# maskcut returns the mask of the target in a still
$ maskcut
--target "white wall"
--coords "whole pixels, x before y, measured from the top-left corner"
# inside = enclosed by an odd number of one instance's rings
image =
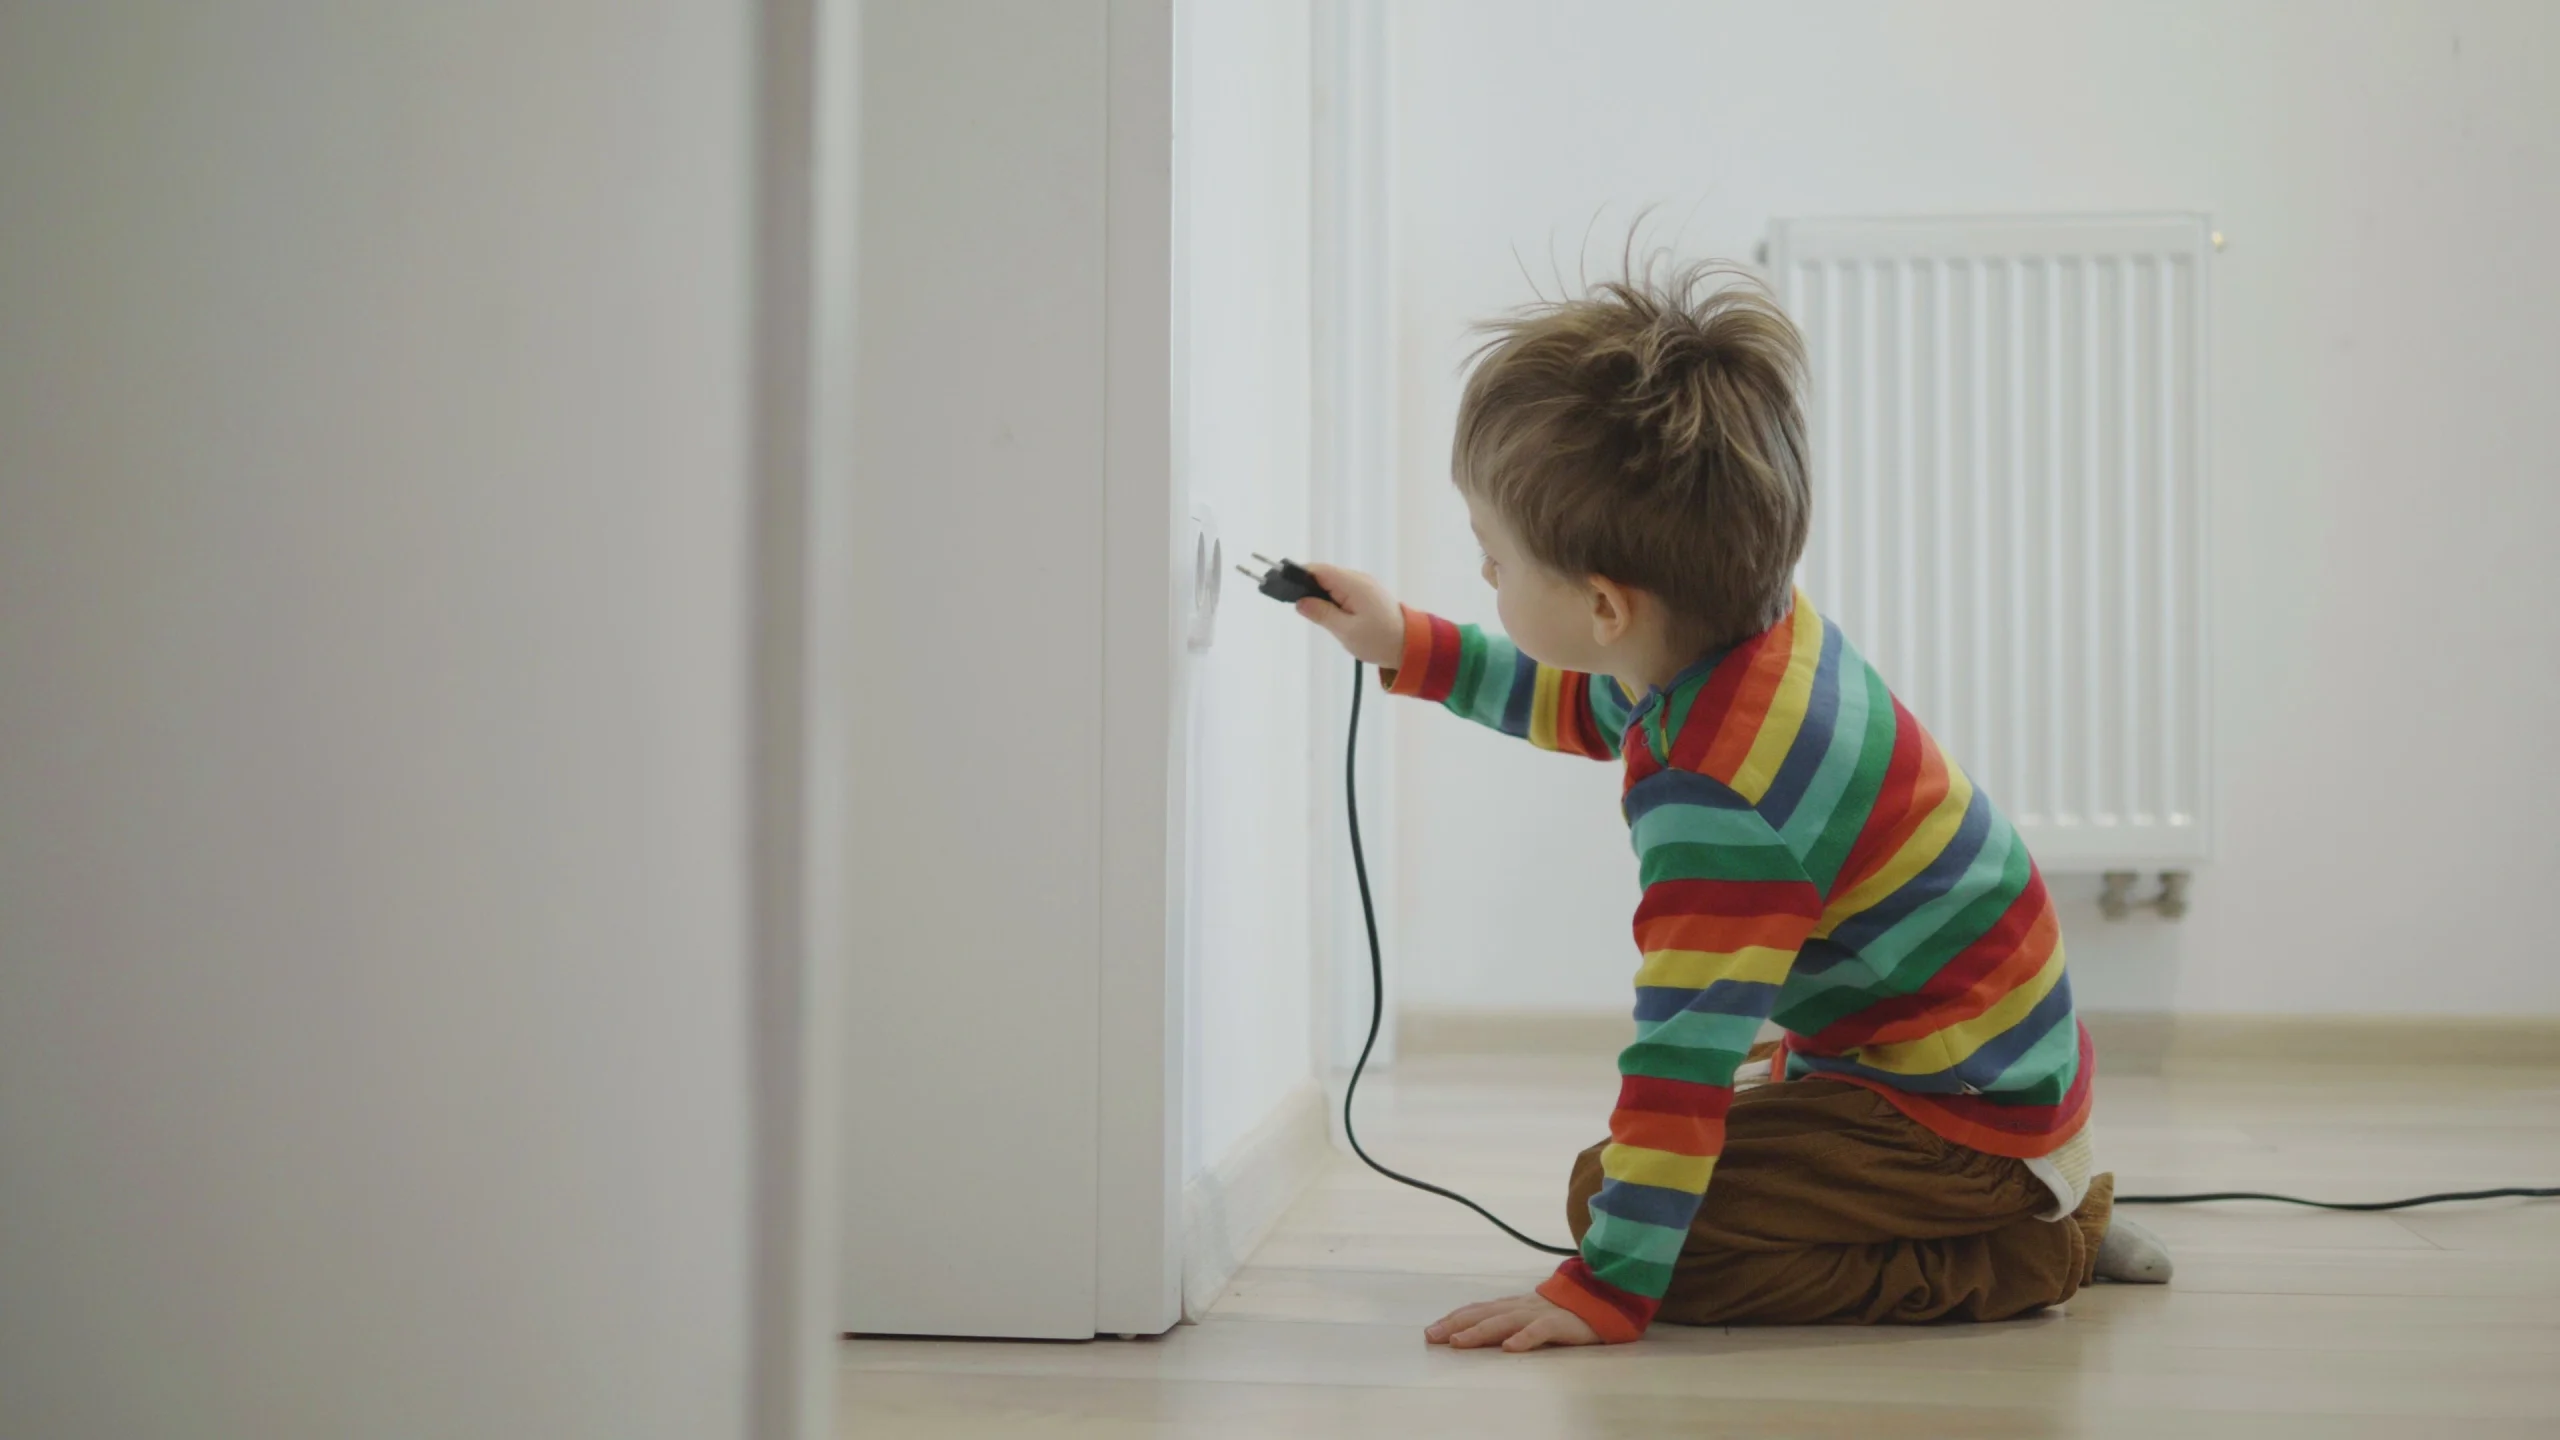
[[[1592,274],[1605,274],[1642,207],[1658,204],[1650,233],[1690,254],[1747,257],[1773,215],[2178,209],[2208,211],[2232,243],[2215,264],[2214,433],[2221,851],[2183,924],[2101,922],[2087,880],[2060,881],[2078,994],[2091,1007],[2229,1011],[2560,1013],[2560,976],[2533,905],[2560,854],[2549,816],[2548,716],[2560,694],[2560,581],[2551,562],[2560,375],[2560,9],[2537,0],[2347,6],[2183,0],[2037,6],[1969,0],[1916,5],[1416,0],[1397,7],[1394,72],[1405,591],[1465,618],[1491,618],[1445,461],[1465,322],[1529,298],[1522,265],[1552,293],[1588,240]],[[1623,1008],[1633,881],[1608,769],[1554,759],[1434,716],[1403,724],[1400,952],[1410,1006]]]
[[[538,6],[226,5],[0,7],[0,1068],[0,1434],[50,1440],[334,1436],[717,1437],[744,1433],[748,1264],[747,845],[748,364],[752,6],[557,3]]]
[[[1178,457],[1192,496],[1213,506],[1230,554],[1307,555],[1310,519],[1310,25],[1306,0],[1198,0],[1177,9],[1177,315],[1181,405]],[[1193,1175],[1214,1164],[1312,1075],[1311,734],[1312,629],[1229,571],[1216,646],[1192,659],[1193,739],[1186,1170]]]

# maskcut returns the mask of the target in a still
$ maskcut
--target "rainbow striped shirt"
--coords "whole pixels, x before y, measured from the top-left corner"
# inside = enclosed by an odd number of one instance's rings
[[[1409,609],[1394,692],[1444,702],[1453,712],[1552,750],[1626,762],[1623,803],[1645,888],[1632,925],[1639,951],[1635,1042],[1620,1055],[1622,1081],[1589,1232],[1539,1293],[1583,1317],[1607,1341],[1635,1340],[1651,1321],[1721,1150],[1734,1075],[1765,1019],[1783,1028],[1785,1075],[1831,1077],[1867,1086],[1949,1141],[2021,1160],[2050,1156],[2081,1132],[2090,1110],[2091,1049],[2072,1007],[2055,909],[2019,834],[1893,697],[1876,672],[1799,592],[1789,617],[1637,700],[1612,680],[1538,666],[1501,637]]]

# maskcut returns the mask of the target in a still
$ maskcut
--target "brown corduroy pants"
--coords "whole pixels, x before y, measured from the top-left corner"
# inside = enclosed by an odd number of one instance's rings
[[[2051,1192],[2019,1161],[1970,1149],[1941,1138],[1865,1088],[1834,1080],[1806,1079],[1767,1085],[1737,1093],[1728,1116],[1726,1142],[1676,1267],[1658,1319],[1688,1325],[1997,1321],[2061,1303],[2087,1283],[2111,1213],[2112,1175],[2094,1176],[2084,1205],[2065,1221],[2039,1219],[2054,1204]],[[1596,1145],[1576,1159],[1566,1210],[1577,1243],[1589,1225],[1589,1203],[1601,1188],[1601,1150]]]

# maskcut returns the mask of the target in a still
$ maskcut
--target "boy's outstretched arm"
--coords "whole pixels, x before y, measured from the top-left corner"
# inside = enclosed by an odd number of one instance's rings
[[[1616,759],[1632,703],[1614,679],[1535,664],[1502,636],[1403,606],[1373,576],[1317,563],[1307,567],[1339,604],[1311,598],[1297,602],[1299,612],[1331,633],[1352,655],[1378,667],[1394,693],[1437,701],[1459,715],[1550,750],[1601,759]]]

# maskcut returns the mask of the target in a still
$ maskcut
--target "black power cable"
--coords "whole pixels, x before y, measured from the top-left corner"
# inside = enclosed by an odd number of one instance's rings
[[[2438,1193],[2387,1201],[2365,1202],[2332,1202],[2259,1192],[2219,1192],[2161,1195],[2116,1195],[2113,1204],[2170,1205],[2230,1201],[2267,1201],[2334,1211],[2385,1212],[2444,1203],[2501,1198],[2560,1198],[2560,1188],[2505,1187],[2473,1191]]]
[[[1383,1014],[1383,963],[1376,919],[1359,826],[1357,799],[1356,743],[1367,666],[1355,657],[1351,707],[1346,740],[1345,799],[1353,861],[1367,935],[1372,983],[1372,1010],[1367,1035],[1348,1082],[1343,1103],[1344,1134],[1358,1157],[1381,1175],[1418,1190],[1449,1199],[1472,1210],[1512,1238],[1533,1249],[1557,1256],[1575,1256],[1579,1249],[1543,1243],[1517,1229],[1471,1199],[1456,1192],[1393,1170],[1372,1157],[1359,1142],[1353,1120],[1353,1100],[1380,1031]]]
[[[1520,1243],[1549,1255],[1570,1256],[1580,1253],[1575,1248],[1552,1245],[1533,1239],[1463,1194],[1393,1170],[1370,1155],[1357,1138],[1352,1105],[1383,1022],[1383,966],[1381,945],[1358,819],[1356,753],[1366,665],[1355,657],[1351,705],[1346,737],[1345,800],[1351,850],[1366,931],[1372,983],[1372,1011],[1366,1038],[1347,1085],[1343,1103],[1344,1133],[1356,1155],[1373,1170],[1393,1181],[1455,1202],[1471,1210]],[[2131,1205],[2174,1205],[2237,1201],[2264,1201],[2333,1211],[2384,1212],[2447,1203],[2503,1198],[2560,1198],[2560,1188],[2502,1187],[2472,1191],[2445,1192],[2377,1202],[2334,1202],[2261,1192],[2238,1191],[2148,1195],[2118,1194],[2112,1203]],[[1310,596],[1331,600],[1312,574],[1294,562],[1265,560],[1267,570],[1259,576],[1245,570],[1264,594],[1289,603]]]

